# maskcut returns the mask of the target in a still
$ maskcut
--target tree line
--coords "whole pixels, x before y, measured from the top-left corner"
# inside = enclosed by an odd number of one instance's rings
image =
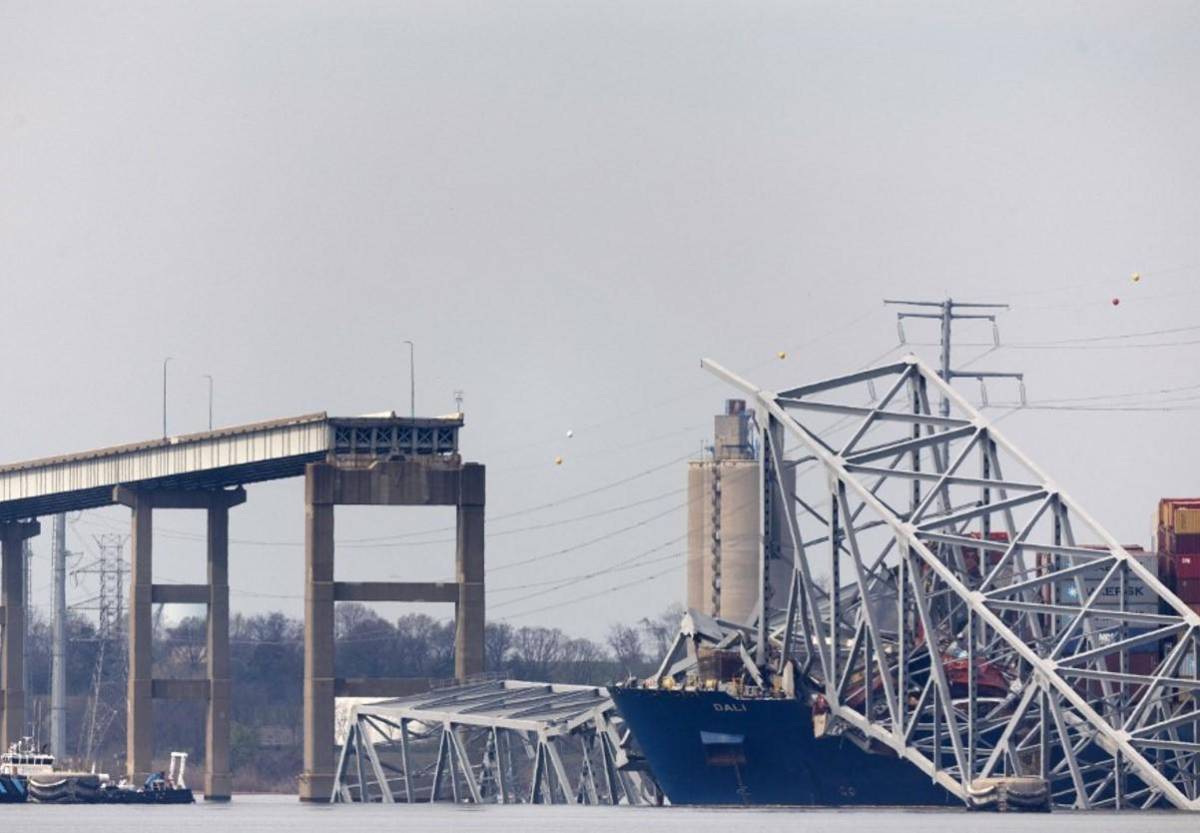
[[[230,621],[232,696],[232,761],[236,790],[292,791],[301,768],[302,735],[303,621],[277,612],[250,616],[235,614]],[[602,642],[571,636],[560,629],[489,621],[485,629],[485,670],[514,679],[602,685],[651,673],[674,639],[683,610],[677,606],[632,624],[614,624]],[[91,620],[72,612],[68,617],[66,662],[68,763],[120,774],[124,767],[126,657],[124,628],[102,637]],[[454,672],[454,622],[412,613],[390,621],[358,603],[339,603],[335,621],[335,673],[340,677],[404,677],[450,679]],[[201,678],[206,674],[206,624],[200,616],[165,622],[160,609],[154,623],[154,677],[159,678]],[[154,701],[156,758],[176,749],[188,752],[198,771],[203,764],[205,721],[202,702]],[[32,733],[41,741],[48,740],[51,649],[51,623],[34,610],[25,649],[28,669],[27,712]]]

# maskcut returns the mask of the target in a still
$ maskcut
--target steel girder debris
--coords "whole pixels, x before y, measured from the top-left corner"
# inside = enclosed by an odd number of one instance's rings
[[[435,690],[429,693],[353,708],[337,769],[332,802],[428,802],[449,800],[473,803],[649,804],[657,801],[657,789],[651,777],[628,751],[629,738],[604,688],[497,680]]]
[[[697,644],[750,649],[762,671],[826,699],[834,730],[852,734],[905,758],[964,801],[972,780],[1002,775],[1044,777],[1058,807],[1200,809],[1200,677],[1200,619],[994,426],[917,357],[908,358],[882,367],[777,393],[763,390],[708,360],[706,368],[750,396],[757,411],[765,508],[773,491],[787,488],[777,472],[794,466],[798,483],[782,518],[763,513],[763,561],[783,556],[770,550],[779,533],[795,553],[786,607],[745,623],[720,622],[692,611],[658,675],[681,684],[695,663]],[[945,416],[931,408],[932,393],[951,403]],[[863,403],[876,384],[888,386],[881,400]],[[1147,600],[1131,605],[1128,590],[1136,584]],[[763,586],[758,610],[772,593]]]

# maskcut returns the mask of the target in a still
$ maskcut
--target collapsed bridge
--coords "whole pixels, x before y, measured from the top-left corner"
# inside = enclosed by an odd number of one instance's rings
[[[23,678],[26,591],[23,572],[23,542],[39,532],[38,516],[117,504],[131,508],[131,564],[125,773],[138,781],[154,769],[153,700],[186,699],[206,702],[205,798],[228,799],[233,791],[230,769],[229,566],[228,511],[246,500],[246,484],[291,477],[305,477],[304,766],[300,781],[301,799],[325,802],[331,794],[335,766],[334,709],[336,696],[400,696],[428,686],[422,679],[339,679],[334,672],[334,606],[338,601],[447,603],[455,606],[455,674],[459,680],[483,672],[485,468],[481,464],[463,462],[457,447],[463,417],[409,418],[388,414],[359,417],[334,417],[317,413],[0,466],[0,750],[26,735]],[[344,582],[335,580],[334,513],[338,505],[443,506],[456,508],[455,582]],[[152,577],[152,517],[155,509],[193,509],[207,512],[206,584],[156,584]],[[153,677],[152,605],[174,603],[207,605],[206,676],[201,679],[162,679]]]
[[[710,361],[705,366],[751,398],[756,409],[762,501],[759,604],[745,624],[692,615],[656,676],[661,684],[683,684],[705,646],[741,650],[751,683],[796,688],[828,711],[828,732],[848,732],[866,744],[909,761],[952,794],[968,802],[975,788],[998,776],[1041,778],[1055,807],[1200,809],[1200,618],[933,370],[913,356],[877,368],[779,392],[765,391]],[[790,562],[782,586],[768,587],[781,558]],[[1133,605],[1129,587],[1143,587],[1144,600]],[[773,610],[769,600],[783,597],[787,604]]]
[[[644,805],[658,802],[657,786],[630,748],[632,740],[605,689],[599,687],[489,679],[392,700],[355,706],[351,713],[336,774],[332,802],[416,803],[449,800],[478,804],[491,803]]]

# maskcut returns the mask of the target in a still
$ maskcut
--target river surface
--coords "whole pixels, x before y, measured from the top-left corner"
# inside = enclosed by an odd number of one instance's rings
[[[103,806],[0,805],[0,831],[95,833],[269,833],[315,833],[333,830],[362,831],[443,831],[459,833],[634,833],[648,830],[666,833],[730,833],[759,830],[810,831],[814,833],[935,833],[939,831],[1005,833],[1059,833],[1169,833],[1200,830],[1200,817],[1183,813],[1055,813],[1051,815],[969,814],[964,811],[727,809],[534,806],[374,805],[304,806],[294,798],[278,796],[242,796],[229,803],[171,807]]]

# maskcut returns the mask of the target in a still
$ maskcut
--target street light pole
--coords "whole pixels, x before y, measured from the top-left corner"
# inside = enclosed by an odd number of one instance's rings
[[[162,372],[162,435],[165,440],[168,436],[167,431],[167,365],[174,358],[169,356],[163,359]]]
[[[213,376],[208,374],[204,374],[204,378],[206,378],[208,382],[208,428],[211,432],[213,428]]]
[[[415,348],[414,344],[410,339],[403,342],[408,345],[410,349],[410,415],[411,419],[415,420]]]

